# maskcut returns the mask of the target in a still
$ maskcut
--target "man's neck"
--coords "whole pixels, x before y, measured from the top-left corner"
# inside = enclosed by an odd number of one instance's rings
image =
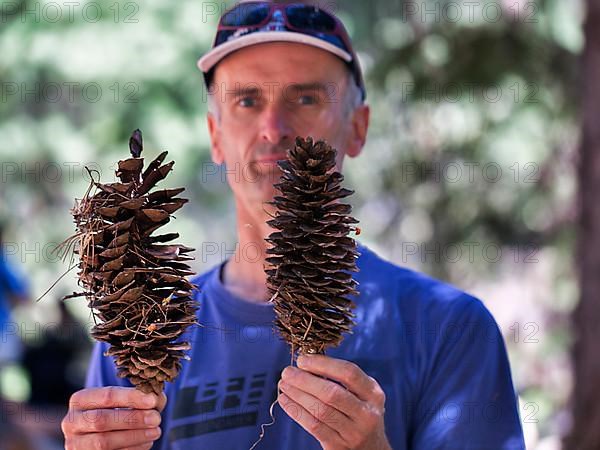
[[[237,227],[238,243],[235,253],[228,260],[223,269],[223,277],[222,282],[227,290],[238,297],[248,301],[258,303],[267,302],[269,298],[266,282],[266,275],[264,270],[266,250],[269,246],[265,239],[274,230],[265,223],[269,218],[265,211],[252,216],[244,205],[237,204]]]

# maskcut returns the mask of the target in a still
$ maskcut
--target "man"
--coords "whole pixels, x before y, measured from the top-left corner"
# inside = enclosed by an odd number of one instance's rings
[[[504,344],[495,322],[480,301],[452,287],[384,261],[364,246],[360,247],[355,331],[326,356],[299,357],[296,368],[289,367],[289,348],[272,333],[274,313],[264,281],[265,238],[272,231],[265,222],[272,211],[264,204],[274,196],[273,182],[280,176],[275,160],[282,159],[297,135],[324,139],[338,150],[338,170],[345,156],[358,157],[365,142],[369,119],[360,67],[342,24],[325,10],[305,5],[244,1],[222,16],[214,46],[199,62],[211,94],[208,118],[213,162],[228,166],[228,181],[235,198],[239,244],[235,255],[197,278],[200,326],[189,333],[193,346],[177,380],[166,387],[166,396],[144,395],[128,387],[130,383],[116,377],[112,359],[102,356],[104,345],[95,346],[86,389],[75,394],[63,423],[67,449],[108,448],[150,448],[153,441],[158,449],[249,449],[256,440],[263,424],[270,422],[269,407],[275,397],[280,406],[273,409],[275,421],[266,431],[257,448],[279,450],[288,449],[365,450],[459,448],[524,449],[516,401]],[[246,257],[248,248],[258,248],[258,258]]]

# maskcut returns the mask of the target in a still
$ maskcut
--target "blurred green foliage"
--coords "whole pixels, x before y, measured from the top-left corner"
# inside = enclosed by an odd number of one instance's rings
[[[576,145],[578,137],[578,56],[583,44],[581,25],[585,13],[581,1],[541,0],[454,1],[346,0],[326,3],[340,15],[349,28],[365,72],[372,115],[367,147],[358,159],[346,162],[347,183],[357,190],[354,200],[366,243],[388,258],[447,280],[482,297],[499,322],[508,343],[516,383],[524,405],[521,415],[535,419],[525,424],[531,445],[554,443],[564,428],[564,410],[571,382],[567,353],[569,338],[566,319],[577,297],[572,257]],[[201,270],[232,252],[235,241],[234,210],[226,183],[220,175],[206,176],[210,163],[208,135],[205,123],[206,95],[195,61],[211,45],[217,16],[227,2],[80,2],[69,18],[64,7],[58,21],[48,2],[16,1],[0,15],[0,154],[3,165],[0,196],[0,214],[9,221],[7,236],[15,260],[30,277],[37,296],[69,267],[50,254],[51,247],[74,232],[68,211],[75,197],[81,197],[88,184],[84,164],[99,169],[104,180],[112,179],[116,160],[126,155],[128,136],[135,127],[143,129],[147,156],[165,148],[176,162],[169,184],[186,186],[191,203],[177,218],[176,226],[186,244],[199,248],[195,269]],[[45,300],[21,312],[20,319],[29,322],[50,320],[58,297],[75,289],[74,276],[67,276]],[[202,255],[202,242],[218,242],[220,254]],[[83,304],[72,304],[83,320],[89,320]]]

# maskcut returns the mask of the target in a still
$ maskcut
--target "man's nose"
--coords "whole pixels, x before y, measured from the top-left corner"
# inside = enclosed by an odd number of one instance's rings
[[[289,141],[291,137],[292,132],[287,115],[284,109],[277,106],[278,105],[270,104],[263,112],[261,128],[261,138],[266,141],[272,144],[278,144],[284,141]]]

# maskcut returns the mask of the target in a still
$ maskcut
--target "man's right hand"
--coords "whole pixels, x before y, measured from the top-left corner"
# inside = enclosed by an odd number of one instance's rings
[[[160,412],[164,409],[167,397],[163,394],[159,397],[153,394],[145,394],[135,388],[121,387],[104,387],[84,389],[72,394],[69,404],[69,411],[62,421],[61,425],[65,438],[65,450],[114,449],[150,449],[154,441],[160,437],[161,433],[160,425],[161,419]]]

